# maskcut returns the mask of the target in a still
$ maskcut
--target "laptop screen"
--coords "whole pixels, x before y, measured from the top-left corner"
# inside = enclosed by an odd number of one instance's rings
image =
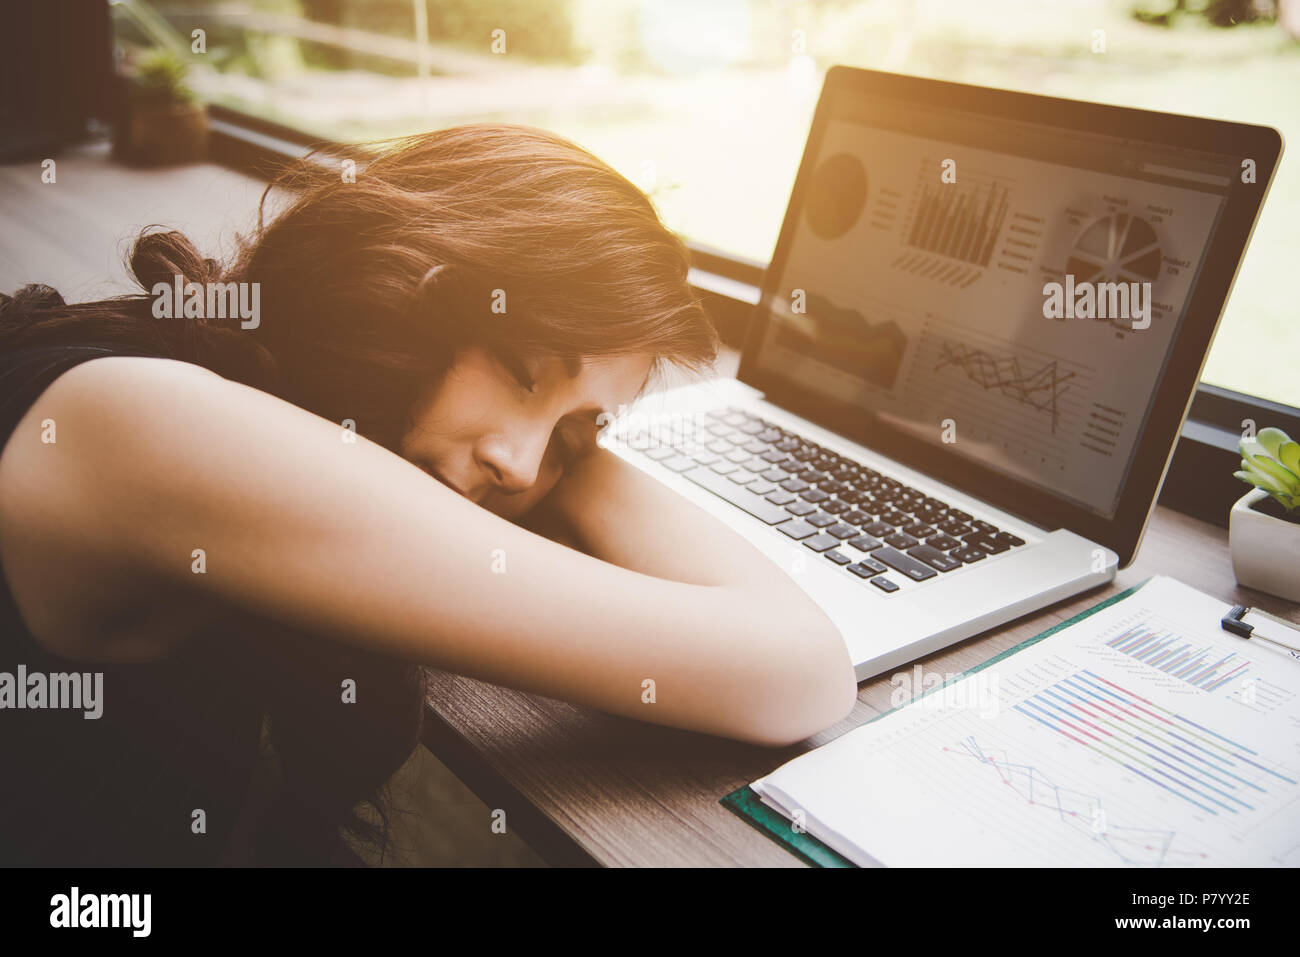
[[[833,96],[802,195],[781,271],[764,304],[770,315],[754,359],[760,371],[856,409],[888,428],[896,429],[1110,519],[1114,514],[1189,301],[1243,161],[1235,157],[841,91]]]

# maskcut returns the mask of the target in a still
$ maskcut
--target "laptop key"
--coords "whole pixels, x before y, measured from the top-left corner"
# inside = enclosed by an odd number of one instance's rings
[[[959,536],[970,532],[973,530],[970,526],[963,522],[954,520],[946,520],[938,523],[936,527],[945,534],[951,536]]]
[[[692,471],[684,473],[684,477],[733,504],[769,525],[788,523],[792,516],[782,508],[765,499],[751,494],[742,486],[738,485],[707,467],[698,467]]]
[[[918,544],[917,539],[903,532],[898,532],[883,539],[887,544],[899,549],[908,549]]]
[[[861,529],[869,535],[874,535],[878,538],[883,538],[887,535],[894,535],[894,526],[886,522],[873,522],[869,525],[865,526]]]
[[[777,487],[772,483],[758,478],[746,486],[751,493],[762,496],[766,496]]]
[[[678,455],[661,462],[666,467],[677,472],[685,472],[693,468],[699,467],[699,463],[689,456],[682,456]],[[734,468],[734,466],[729,466],[729,468]]]
[[[740,469],[728,474],[728,479],[738,485],[743,485],[754,481],[755,477],[753,473]]]
[[[996,541],[991,537],[982,532],[974,532],[963,537],[963,542],[968,546],[980,548],[989,553],[996,554],[1009,550],[1011,546],[1005,543]]]
[[[773,468],[769,470],[761,473],[761,477],[769,481],[776,483],[784,481],[790,477],[789,473],[779,468]]]
[[[940,534],[934,534],[925,539],[926,544],[942,551],[948,551],[961,545],[959,541],[946,535]]]
[[[805,546],[819,552],[823,552],[840,544],[839,540],[823,532],[816,535],[803,541]]]
[[[817,507],[813,504],[800,501],[795,501],[786,506],[786,511],[797,516],[805,516],[817,512]]]
[[[797,496],[783,490],[777,490],[766,496],[766,500],[774,504],[783,506],[795,501]]]
[[[748,461],[751,455],[743,449],[737,448],[723,455],[727,460],[737,464]]]
[[[891,547],[883,547],[872,552],[873,557],[899,572],[916,581],[921,581],[937,576],[938,573],[927,565]]]
[[[711,465],[719,461],[719,457],[711,453],[702,453],[690,457],[698,464],[706,466]]]
[[[725,475],[740,468],[736,464],[725,461],[721,461],[709,467],[711,471],[721,475]]]
[[[817,503],[823,502],[830,498],[829,494],[823,490],[817,488],[813,488],[804,492],[801,497],[806,501]]]
[[[844,521],[856,525],[862,525],[869,524],[872,520],[872,516],[868,513],[859,509],[854,509],[849,511],[842,516]]]
[[[850,509],[849,505],[841,500],[836,499],[822,503],[822,509],[832,514],[841,515]],[[803,497],[807,499],[808,492]]]
[[[1025,544],[1024,540],[1008,532],[1000,531],[992,537],[994,541],[1013,547]]]
[[[845,565],[851,563],[852,559],[836,549],[832,549],[823,553],[825,557],[840,565]]]
[[[777,526],[781,531],[792,539],[798,540],[806,538],[817,534],[817,529],[801,520],[796,520]]]
[[[960,559],[963,563],[972,563],[984,559],[989,554],[982,549],[971,546],[962,546],[964,547],[950,551],[949,556]]]
[[[653,460],[659,461],[672,455],[675,451],[671,446],[661,446],[661,447],[645,450],[644,454]]]
[[[858,530],[853,526],[841,522],[826,528],[827,533],[833,535],[839,539],[850,539],[858,536]]]
[[[934,534],[935,530],[931,527],[922,523],[909,525],[899,529],[904,533],[918,539],[924,539]]]
[[[870,580],[872,584],[883,591],[890,593],[899,590],[899,585],[891,580],[883,576],[879,576]]]
[[[849,540],[849,544],[862,551],[870,551],[883,546],[883,542],[869,535],[861,535]]]
[[[836,524],[837,519],[833,516],[823,512],[819,512],[808,517],[806,521],[818,527],[821,528]]]
[[[908,555],[921,560],[932,567],[942,572],[947,572],[962,566],[962,561],[951,557],[928,545],[921,544],[908,549]]]
[[[763,453],[759,457],[772,464],[778,463],[784,460],[786,456],[781,452],[774,449]]]
[[[791,492],[798,493],[805,491],[810,487],[807,483],[797,478],[792,478],[780,483],[781,487]]]

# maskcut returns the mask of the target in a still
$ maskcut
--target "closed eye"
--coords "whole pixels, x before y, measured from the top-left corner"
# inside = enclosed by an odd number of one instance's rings
[[[529,393],[534,393],[537,385],[536,381],[530,374],[523,360],[512,354],[502,355],[500,360],[519,384]]]

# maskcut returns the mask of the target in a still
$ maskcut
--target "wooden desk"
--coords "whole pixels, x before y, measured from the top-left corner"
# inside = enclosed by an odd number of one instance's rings
[[[614,717],[432,670],[425,743],[490,806],[505,810],[508,825],[552,864],[663,866],[803,866],[801,862],[717,803],[723,795],[765,774],[810,747],[821,745],[889,709],[893,690],[888,673],[860,685],[857,704],[850,717],[799,746],[775,751]],[[1154,574],[1167,574],[1229,603],[1257,606],[1300,624],[1300,606],[1235,585],[1225,530],[1157,506],[1136,561],[1111,583],[920,660],[927,671],[961,672]]]

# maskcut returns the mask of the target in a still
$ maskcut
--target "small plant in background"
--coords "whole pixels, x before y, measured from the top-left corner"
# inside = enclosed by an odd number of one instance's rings
[[[189,71],[189,65],[172,51],[160,48],[147,52],[141,56],[135,68],[131,83],[133,99],[140,103],[155,106],[182,106],[196,102],[196,96],[186,81]]]
[[[1239,443],[1239,451],[1242,457],[1241,468],[1234,475],[1266,492],[1290,513],[1300,515],[1300,444],[1293,440],[1281,429],[1270,427],[1259,431],[1255,438],[1242,438]]]
[[[121,99],[114,146],[114,157],[132,164],[146,166],[201,161],[207,154],[208,122],[206,108],[188,83],[190,65],[185,55],[163,46],[144,52],[130,64],[129,72],[121,79],[125,86]]]

